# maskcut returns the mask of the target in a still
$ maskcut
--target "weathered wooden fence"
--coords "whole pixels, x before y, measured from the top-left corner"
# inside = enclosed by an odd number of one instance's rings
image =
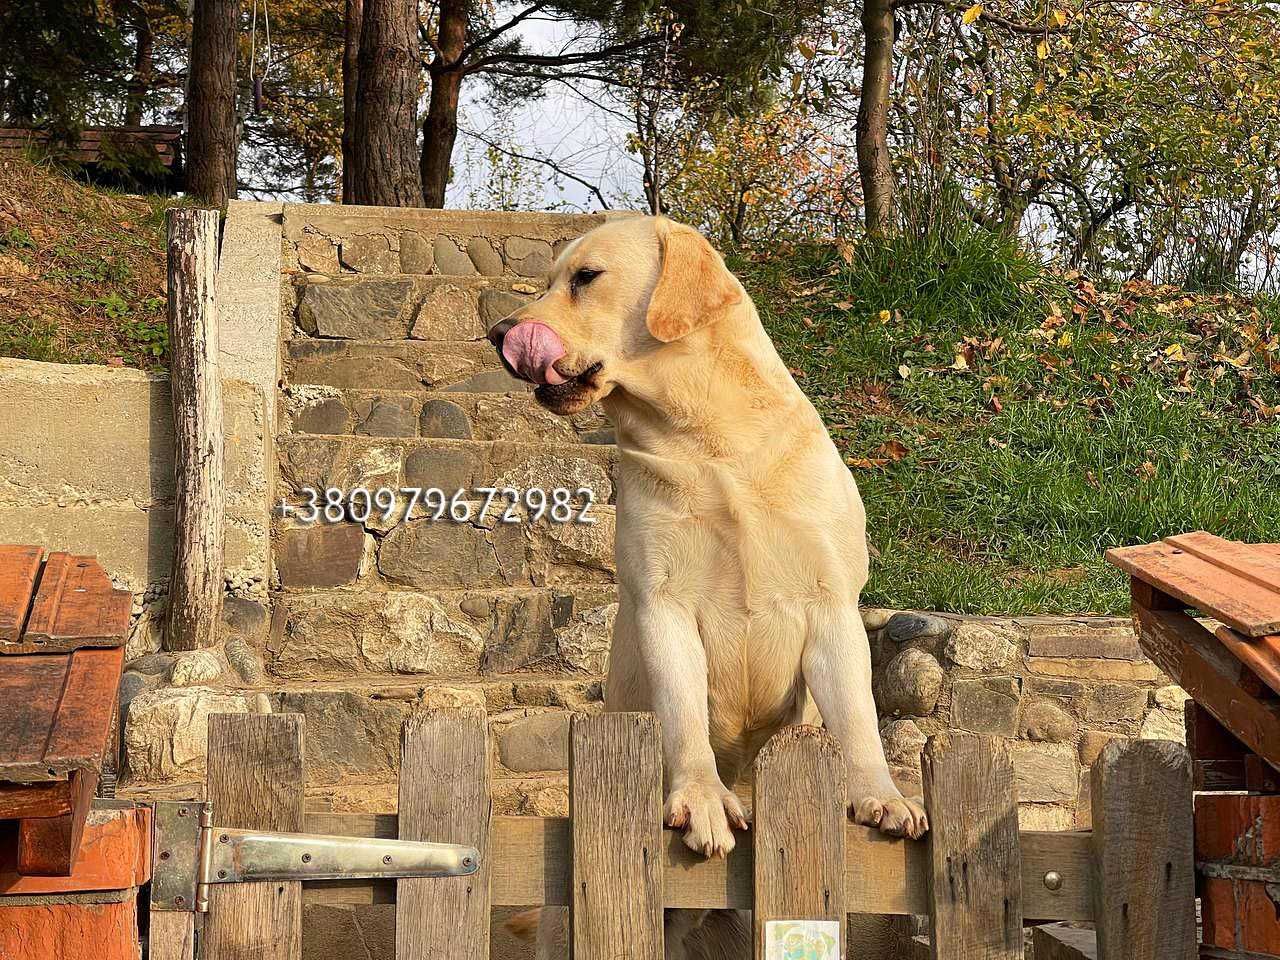
[[[440,879],[251,884],[221,889],[204,920],[202,960],[298,960],[303,903],[396,902],[397,960],[487,960],[491,906],[568,905],[575,960],[659,960],[663,955],[663,908],[754,910],[756,960],[765,960],[763,932],[770,919],[818,919],[844,923],[848,914],[928,915],[936,960],[1022,960],[1025,923],[1060,920],[1093,922],[1100,960],[1190,960],[1196,955],[1190,767],[1184,747],[1164,741],[1115,742],[1094,765],[1091,796],[1094,832],[1020,832],[1009,749],[997,739],[954,733],[931,738],[924,755],[925,802],[932,830],[923,842],[893,840],[846,820],[840,749],[823,730],[791,727],[771,739],[756,761],[753,826],[727,858],[707,860],[687,850],[676,832],[662,829],[661,754],[657,722],[648,713],[575,717],[571,727],[570,818],[491,817],[487,727],[483,710],[429,712],[406,723],[403,736],[399,814],[304,813],[300,716],[214,716],[210,729],[209,784],[219,821],[234,826],[464,843],[479,849],[481,869],[471,876]],[[191,956],[188,946],[152,940],[153,960]],[[1054,960],[1088,953],[1052,952]]]

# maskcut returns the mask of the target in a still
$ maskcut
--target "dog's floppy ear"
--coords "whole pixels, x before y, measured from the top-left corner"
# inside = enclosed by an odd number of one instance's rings
[[[646,322],[650,334],[661,342],[671,342],[713,322],[728,308],[741,301],[741,292],[719,255],[697,230],[659,217],[655,222],[661,257],[660,276],[649,303]]]

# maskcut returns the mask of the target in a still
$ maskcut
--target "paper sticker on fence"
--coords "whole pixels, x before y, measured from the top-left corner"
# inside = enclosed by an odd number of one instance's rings
[[[796,920],[773,920],[765,923],[765,960],[840,960],[840,925],[838,921]]]

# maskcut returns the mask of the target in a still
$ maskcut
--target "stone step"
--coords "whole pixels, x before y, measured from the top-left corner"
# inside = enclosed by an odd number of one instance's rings
[[[539,405],[529,394],[498,394],[424,391],[342,390],[332,388],[286,386],[280,400],[279,422],[287,433],[318,435],[523,441],[604,444],[614,443],[614,430],[596,406],[571,418],[559,417]]]
[[[370,489],[411,487],[441,489],[452,495],[459,489],[467,491],[463,499],[482,499],[485,494],[468,492],[482,487],[513,488],[523,491],[538,487],[550,496],[553,488],[589,488],[597,505],[613,502],[617,449],[614,445],[432,439],[281,435],[276,439],[281,495],[296,507],[310,501],[303,488],[310,487],[321,493],[332,487],[345,494],[356,488]]]
[[[482,501],[458,502],[451,505],[467,518],[457,522],[447,513],[435,520],[438,505],[428,513],[419,505],[407,521],[400,515],[368,517],[364,522],[319,522],[303,525],[291,520],[278,523],[274,539],[277,575],[282,590],[302,590],[357,585],[372,591],[408,587],[423,590],[555,586],[614,583],[616,572],[614,556],[615,518],[613,506],[595,505],[588,509],[585,522],[577,522],[584,508],[576,503],[560,511],[558,519],[532,519],[526,510],[510,510],[509,501],[495,500],[486,513]],[[518,518],[516,522],[501,522],[504,515]]]
[[[434,390],[452,392],[490,393],[529,393],[530,385],[509,375],[503,367],[493,346],[486,341],[442,341],[432,342],[408,340],[370,341],[294,337],[284,347],[284,380],[292,386],[315,385],[346,389],[378,389],[398,391]]]
[[[330,275],[349,274],[373,275],[406,274],[472,276],[542,277],[564,244],[608,219],[606,214],[579,215],[386,208],[348,206],[288,204],[284,215],[282,268],[286,275],[301,271]]]
[[[286,296],[291,297],[295,334],[331,339],[390,341],[409,339],[423,341],[467,341],[483,339],[487,330],[499,320],[534,299],[545,287],[541,279],[395,275],[376,277],[329,277],[318,273],[299,277],[286,289]]]
[[[604,672],[616,607],[616,589],[608,585],[490,590],[414,591],[369,591],[358,588],[279,594],[264,666],[272,677],[292,681],[368,681],[400,675],[426,685],[477,677],[484,679],[523,672],[597,678]]]

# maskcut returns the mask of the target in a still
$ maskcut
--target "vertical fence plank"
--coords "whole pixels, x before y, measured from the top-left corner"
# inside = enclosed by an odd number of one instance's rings
[[[207,795],[213,807],[215,825],[292,832],[303,831],[305,790],[303,716],[292,714],[249,715],[221,714],[209,717]],[[202,960],[297,960],[301,955],[302,898],[300,881],[211,884],[203,937]]]
[[[477,848],[480,856],[478,872],[465,877],[408,879],[397,881],[396,914],[396,960],[489,960],[490,880],[489,846],[491,809],[486,711],[472,708],[427,711],[408,720],[403,728],[399,790],[399,839],[463,844]]]
[[[194,960],[194,913],[185,911],[152,911],[149,916],[148,945],[147,954],[148,960]]]
[[[928,884],[933,954],[937,960],[1023,960],[1021,855],[1012,763],[1007,744],[994,738],[955,733],[932,736],[921,758],[925,801],[930,826]]]
[[[214,294],[218,244],[219,216],[216,210],[177,208],[168,211],[168,285],[170,362],[175,434],[175,549],[165,641],[166,650],[190,650],[214,644],[220,623],[223,589],[224,450],[218,324]]]
[[[610,960],[623,955],[629,960],[663,960],[663,909],[662,762],[658,723],[650,713],[612,713],[595,716],[574,716],[571,729],[570,756],[570,807],[573,858],[570,916],[573,960]]]
[[[754,867],[754,939],[756,960],[765,960],[766,924],[774,920],[839,921],[839,945],[845,941],[845,843],[848,795],[845,766],[838,743],[825,731],[811,726],[791,726],[774,735],[757,756],[753,797]]]
[[[1181,743],[1154,741],[1111,742],[1092,766],[1093,853],[1097,872],[1095,888],[1095,916],[1100,960],[1192,960],[1196,954],[1191,761]]]

